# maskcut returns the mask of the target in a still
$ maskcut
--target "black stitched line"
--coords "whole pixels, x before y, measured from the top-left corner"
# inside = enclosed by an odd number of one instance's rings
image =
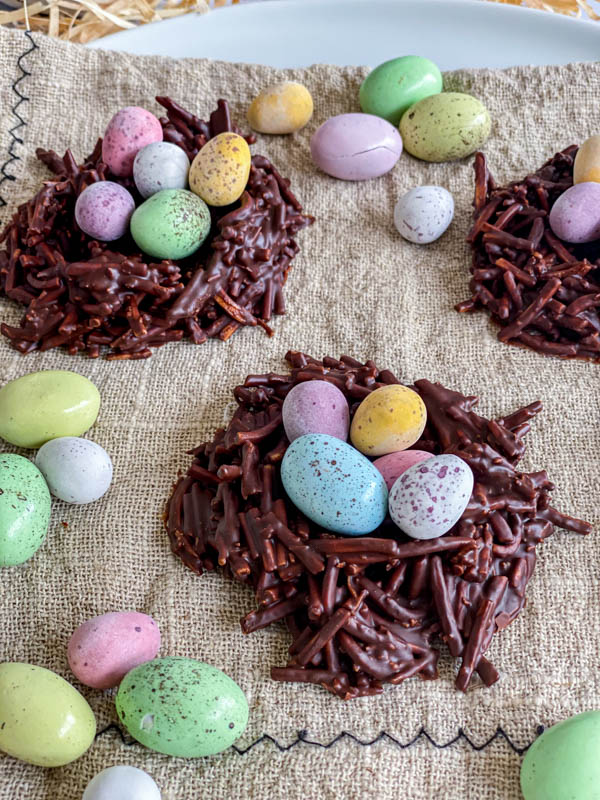
[[[8,167],[16,161],[21,160],[20,156],[15,152],[15,147],[20,144],[23,144],[23,139],[17,133],[21,128],[26,127],[27,123],[19,112],[21,104],[30,100],[28,96],[22,93],[19,86],[23,80],[32,74],[24,67],[23,61],[26,57],[39,48],[32,37],[30,29],[24,32],[30,44],[29,48],[18,57],[17,61],[17,65],[21,73],[19,77],[14,81],[11,88],[17,98],[11,109],[13,116],[17,121],[8,132],[11,138],[7,153],[9,158],[0,166],[0,186],[9,181],[15,181],[16,177],[8,172]],[[0,194],[0,208],[4,207],[8,204]]]
[[[430,745],[437,749],[446,749],[462,741],[475,751],[480,752],[498,740],[505,741],[512,750],[518,755],[523,755],[532,743],[521,747],[515,744],[510,737],[502,728],[498,727],[495,733],[482,743],[477,745],[460,727],[456,736],[444,743],[439,743],[423,728],[410,740],[403,742],[385,731],[381,731],[374,739],[364,740],[349,732],[343,731],[328,742],[320,742],[309,738],[306,730],[299,731],[295,740],[285,746],[269,734],[264,734],[245,748],[240,748],[233,744],[232,749],[237,755],[242,756],[247,754],[262,743],[267,742],[274,746],[281,752],[287,752],[301,744],[324,749],[330,749],[344,739],[348,739],[363,747],[368,747],[381,742],[387,742],[403,750],[410,748],[422,739],[428,741]],[[124,744],[129,747],[138,743],[133,739],[127,738],[118,725],[111,723],[96,734],[96,739],[112,731],[116,731]],[[539,736],[544,730],[544,726],[538,726],[537,731]]]

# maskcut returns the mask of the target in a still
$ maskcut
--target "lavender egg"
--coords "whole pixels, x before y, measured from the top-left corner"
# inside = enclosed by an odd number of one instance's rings
[[[363,180],[381,176],[393,168],[402,153],[402,139],[397,129],[387,121],[374,115],[359,113],[347,113],[329,118],[313,134],[310,145],[313,160],[318,167],[331,176],[346,180]]]
[[[450,192],[444,188],[439,186],[428,185],[415,187],[399,198],[394,210],[394,220],[396,228],[403,238],[413,243],[420,244],[428,244],[438,239],[446,230],[452,221],[454,213],[454,201]]]
[[[349,408],[345,396],[336,386],[326,381],[314,380],[297,384],[287,395],[283,404],[282,413],[283,423],[287,438],[291,442],[303,435],[311,433],[322,433],[346,441],[349,428]]]
[[[147,198],[163,189],[186,189],[188,185],[189,160],[183,149],[169,142],[159,141],[147,145],[137,152],[133,166],[133,175],[136,186],[142,197]]]
[[[406,470],[395,482],[389,494],[389,510],[392,520],[404,533],[413,538],[423,540],[437,538],[448,532],[461,517],[471,498],[474,481],[473,473],[465,461],[452,454],[435,456]]]
[[[554,234],[564,241],[571,243],[584,243],[594,241],[600,238],[600,184],[596,182],[582,182],[571,187],[558,197],[550,212],[549,222]]]
[[[88,186],[78,197],[75,207],[75,219],[77,224],[84,233],[97,240],[108,242],[121,238],[128,231],[129,221],[135,209],[134,199],[127,189],[112,181],[99,181]]]

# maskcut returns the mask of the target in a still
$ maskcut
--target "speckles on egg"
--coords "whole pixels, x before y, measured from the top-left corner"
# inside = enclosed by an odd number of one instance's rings
[[[343,393],[334,385],[326,381],[314,380],[300,383],[293,387],[285,398],[282,409],[282,419],[286,435],[290,442],[307,433],[322,433],[331,435],[344,441],[347,439],[349,426],[349,409],[347,401]]]
[[[75,220],[80,229],[89,236],[100,241],[113,241],[120,238],[127,232],[131,216],[135,209],[135,202],[130,192],[119,184],[111,181],[99,181],[86,187],[77,199],[75,206]]]
[[[135,184],[142,197],[147,198],[164,189],[185,189],[188,184],[188,175],[190,164],[188,157],[182,148],[169,142],[160,141],[149,144],[139,151],[134,159],[133,173]]]
[[[392,520],[407,535],[417,539],[430,539],[439,537],[448,532],[461,517],[471,498],[474,481],[473,473],[465,461],[452,454],[443,454],[414,465],[408,469],[396,480],[389,494],[389,509]]]
[[[209,210],[203,200],[191,191],[180,189],[165,189],[154,194],[138,207],[131,218],[131,233],[136,243],[144,253],[159,259],[181,259],[192,255],[200,246],[209,234],[211,222]]]
[[[0,567],[17,565],[23,563],[33,556],[45,539],[51,514],[51,504],[49,491],[43,476],[36,466],[26,458],[15,454],[0,454]]]
[[[127,177],[132,175],[135,156],[140,149],[153,142],[162,141],[163,137],[162,127],[157,117],[145,109],[137,106],[130,106],[122,109],[113,116],[108,125],[102,142],[102,160],[106,163],[113,174],[119,177]]]
[[[36,455],[36,465],[45,477],[51,492],[56,497],[70,504],[84,504],[96,501],[106,493],[112,481],[113,468],[110,456],[101,446],[90,440],[74,437],[60,437],[52,440],[43,445]]]
[[[190,188],[210,206],[219,207],[230,205],[240,198],[247,184],[251,165],[251,155],[247,142],[240,135],[230,132],[224,132],[210,139],[199,151],[191,164],[189,175]]]
[[[424,429],[427,417],[425,405],[418,393],[408,387],[398,384],[394,384],[378,388],[370,393],[360,404],[353,417],[350,432],[352,444],[365,455],[378,456],[406,449],[413,445],[420,437]]]
[[[438,239],[446,230],[452,221],[454,213],[454,201],[450,192],[443,187],[428,185],[413,188],[399,198],[394,210],[394,220],[397,230],[406,240],[418,244],[428,244]]]

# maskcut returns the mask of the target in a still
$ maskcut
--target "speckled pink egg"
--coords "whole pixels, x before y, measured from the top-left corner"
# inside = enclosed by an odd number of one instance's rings
[[[157,117],[142,107],[130,106],[122,109],[116,113],[110,121],[106,130],[102,146],[102,158],[114,175],[121,177],[131,176],[133,172],[133,165],[136,154],[142,148],[151,143],[163,140],[163,133],[161,125]]]
[[[106,689],[116,687],[130,670],[139,665],[155,658],[160,648],[161,638],[157,623],[148,615],[137,612],[112,612],[87,620],[75,630],[70,639],[67,652],[69,665],[73,673],[81,683],[96,689]]]
[[[394,167],[402,151],[402,139],[398,130],[384,119],[370,114],[356,113],[347,113],[329,118],[313,134],[310,145],[313,160],[318,167],[331,176],[346,180],[363,180],[377,177],[384,174]]]
[[[474,482],[473,473],[465,461],[453,454],[443,454],[414,465],[406,470],[395,482],[389,494],[389,510],[392,520],[404,533],[413,538],[423,540],[436,538],[448,532],[461,517],[471,498]]]
[[[600,183],[594,182],[582,182],[571,187],[558,197],[550,212],[549,222],[554,234],[564,241],[572,243],[582,243],[594,241],[600,238]]]
[[[112,181],[99,181],[88,186],[78,197],[75,207],[75,219],[77,224],[83,232],[95,239],[102,241],[113,241],[123,236],[128,230],[129,222],[135,208],[134,199],[127,189]]]
[[[349,426],[349,408],[345,396],[334,384],[321,380],[301,382],[291,389],[284,401],[282,409],[282,418],[285,431],[290,442],[306,434],[322,433],[347,441]]]
[[[376,459],[373,464],[383,476],[389,491],[397,479],[402,474],[409,468],[428,459],[432,459],[432,454],[426,451],[414,450],[405,450],[391,453]]]

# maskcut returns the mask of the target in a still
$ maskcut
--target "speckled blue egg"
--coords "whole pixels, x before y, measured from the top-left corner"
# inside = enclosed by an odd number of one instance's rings
[[[147,198],[159,191],[166,189],[186,189],[188,184],[189,160],[183,149],[169,142],[159,141],[147,145],[137,152],[133,166],[133,175],[136,186],[142,197]]]
[[[361,535],[370,533],[380,526],[387,513],[388,491],[382,475],[365,456],[345,442],[326,434],[306,434],[294,440],[285,453],[281,468],[281,477],[284,488],[292,502],[310,519],[326,530],[347,535]]]
[[[85,234],[101,241],[113,241],[120,238],[127,232],[130,219],[135,209],[135,202],[130,192],[119,184],[112,181],[101,181],[88,185],[79,196],[75,205],[75,219],[77,224]]]

